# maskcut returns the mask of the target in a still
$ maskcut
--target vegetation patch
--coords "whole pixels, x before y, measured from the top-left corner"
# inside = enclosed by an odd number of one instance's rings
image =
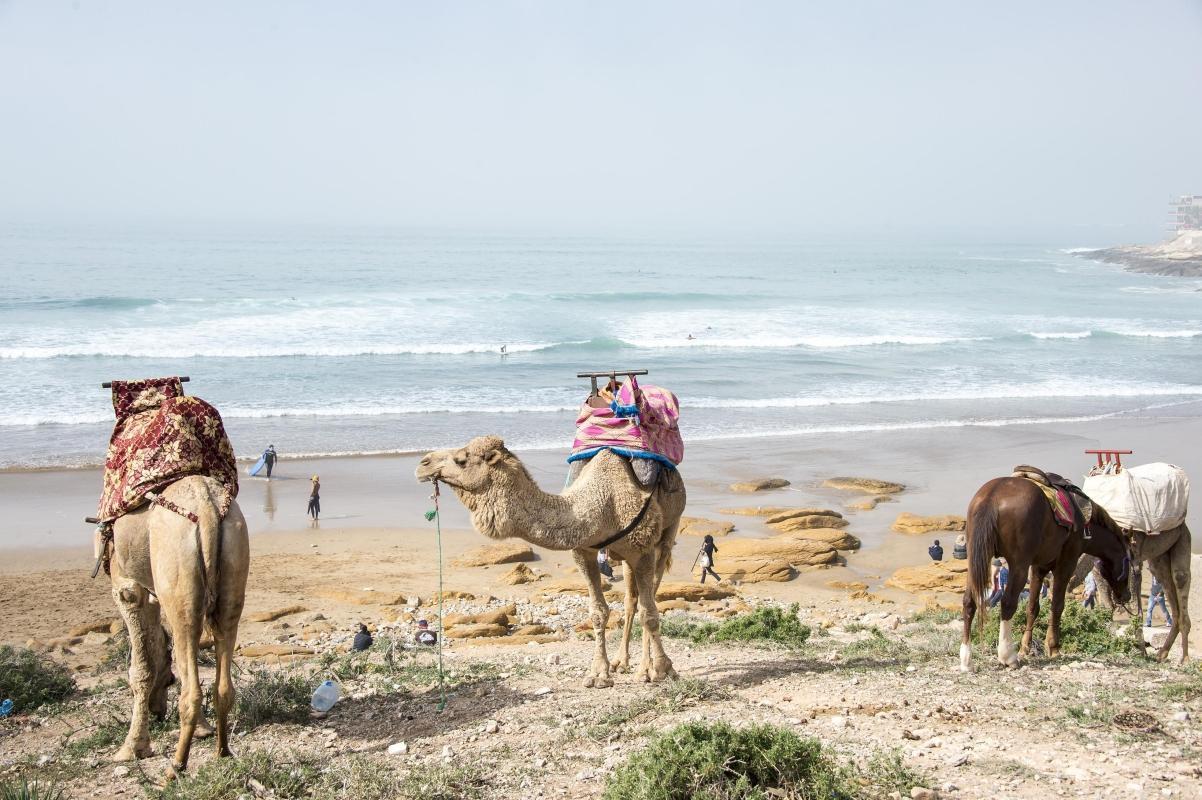
[[[649,714],[675,713],[701,702],[729,699],[730,693],[726,689],[695,678],[683,678],[663,683],[655,694],[603,712],[585,730],[587,737],[597,741],[604,741],[627,728],[630,723]]]
[[[98,666],[98,671],[103,672],[129,669],[131,653],[128,631],[123,627],[121,631],[111,637],[105,645],[105,652]]]
[[[848,663],[853,665],[857,662],[897,661],[910,658],[914,653],[913,649],[903,640],[886,636],[876,627],[869,629],[869,637],[847,644],[841,651],[842,658]]]
[[[1188,702],[1202,698],[1202,663],[1195,662],[1180,669],[1178,679],[1168,683],[1161,687],[1161,692],[1171,699]]]
[[[164,800],[224,800],[244,795],[259,796],[262,792],[283,800],[290,800],[315,796],[310,790],[320,785],[322,777],[322,763],[315,757],[256,751],[237,758],[213,760],[199,768],[192,775],[185,775],[168,784],[162,796]]]
[[[927,607],[913,615],[909,621],[915,623],[929,623],[935,625],[945,625],[953,621],[960,621],[963,615],[960,611],[943,608],[933,605],[928,605]]]
[[[245,731],[271,722],[298,723],[308,720],[310,700],[312,692],[309,679],[294,671],[284,670],[254,669],[243,673],[236,689],[235,717],[239,728]]]
[[[764,724],[738,729],[724,722],[683,724],[657,735],[647,748],[613,771],[604,790],[604,800],[769,800],[780,797],[789,800],[864,800],[886,796],[893,791],[908,797],[912,788],[925,782],[921,776],[906,768],[896,752],[875,756],[862,767],[838,764],[815,738],[802,738],[789,730]]]
[[[6,781],[0,782],[0,800],[60,800],[64,797],[63,790],[53,783],[48,784],[37,780],[29,781],[23,779],[19,781]]]
[[[0,700],[13,699],[15,713],[24,713],[44,705],[61,701],[75,690],[74,678],[66,667],[29,649],[5,645],[0,647]]]
[[[1140,653],[1139,639],[1125,631],[1119,636],[1111,632],[1114,626],[1113,610],[1103,608],[1087,609],[1077,603],[1066,603],[1061,619],[1061,652],[1089,657],[1118,656],[1130,656]],[[978,628],[974,633],[974,639],[992,649],[996,649],[1000,627],[1000,611],[991,612],[987,618],[983,638]],[[1036,619],[1031,642],[1044,642],[1049,621],[1050,602],[1041,603],[1039,615]],[[1012,634],[1018,639],[1025,629],[1027,618],[1027,609],[1025,604],[1019,607],[1012,619]]]
[[[488,785],[482,773],[477,768],[470,766],[439,765],[427,768],[416,769],[409,773],[400,785],[400,797],[416,800],[477,800],[483,796],[483,789]]]
[[[787,611],[775,606],[761,606],[749,613],[736,616],[719,623],[709,622],[696,622],[671,618],[661,618],[661,634],[675,638],[687,638],[695,643],[726,642],[771,643],[793,648],[802,647],[811,635],[811,629],[800,622],[798,616],[799,604],[793,604]]]

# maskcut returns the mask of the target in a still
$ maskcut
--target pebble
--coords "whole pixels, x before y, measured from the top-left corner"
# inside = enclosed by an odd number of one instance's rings
[[[916,786],[911,789],[910,796],[912,800],[938,800],[939,794],[937,790]]]
[[[548,763],[546,759],[540,757],[533,760],[533,766],[540,769],[544,768]]]
[[[1083,781],[1089,779],[1089,774],[1084,768],[1073,766],[1063,769],[1063,775],[1067,778],[1074,781]]]
[[[484,731],[489,734],[495,734],[499,732],[499,723],[495,720],[488,720],[485,724]]]
[[[112,772],[113,777],[118,778],[127,777],[130,773],[130,767],[122,765],[114,768]]]
[[[442,756],[444,760],[451,760],[455,754],[452,748],[448,745],[443,747],[442,752]]]
[[[543,696],[548,695],[552,693],[551,687],[541,687],[532,692],[536,696]]]
[[[1180,711],[1173,714],[1173,718],[1175,721],[1182,722],[1186,722],[1191,719],[1189,711]]]
[[[829,721],[829,725],[836,730],[842,730],[848,728],[848,719],[844,716],[834,716]]]
[[[403,755],[409,753],[409,747],[406,741],[401,741],[390,745],[387,749],[387,753],[390,755]]]

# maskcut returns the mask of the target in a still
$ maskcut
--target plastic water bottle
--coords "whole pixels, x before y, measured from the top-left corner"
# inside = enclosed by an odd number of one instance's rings
[[[332,681],[326,680],[319,685],[315,691],[312,698],[311,705],[313,709],[319,712],[327,712],[333,707],[340,697],[340,690],[338,685]]]
[[[6,718],[12,714],[14,707],[14,701],[11,699],[6,699],[2,702],[0,702],[0,718]]]

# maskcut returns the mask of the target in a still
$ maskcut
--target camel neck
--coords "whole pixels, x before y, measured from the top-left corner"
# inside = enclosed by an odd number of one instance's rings
[[[522,468],[505,471],[494,480],[488,490],[478,495],[460,494],[461,498],[470,511],[474,525],[480,533],[491,538],[520,538],[537,546],[553,550],[571,550],[581,545],[597,527],[575,510],[567,497],[543,492]]]

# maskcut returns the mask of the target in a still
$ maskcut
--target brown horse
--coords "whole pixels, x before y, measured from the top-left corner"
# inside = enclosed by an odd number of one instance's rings
[[[1048,656],[1057,656],[1060,643],[1060,621],[1069,580],[1083,551],[1099,558],[1102,575],[1121,604],[1129,600],[1130,557],[1119,527],[1096,502],[1088,539],[1057,524],[1045,494],[1032,481],[1022,478],[1006,477],[989,480],[974,496],[968,508],[967,541],[969,572],[963,603],[963,633],[960,651],[961,671],[969,671],[971,623],[979,605],[982,613],[981,626],[985,626],[987,589],[989,585],[991,560],[997,555],[1007,559],[1011,578],[1001,598],[1001,618],[997,660],[1004,666],[1017,667],[1019,658],[1010,637],[1011,623],[1029,572],[1032,586],[1022,652],[1027,654],[1039,603],[1039,587],[1048,571],[1053,573],[1051,617],[1044,645]]]

